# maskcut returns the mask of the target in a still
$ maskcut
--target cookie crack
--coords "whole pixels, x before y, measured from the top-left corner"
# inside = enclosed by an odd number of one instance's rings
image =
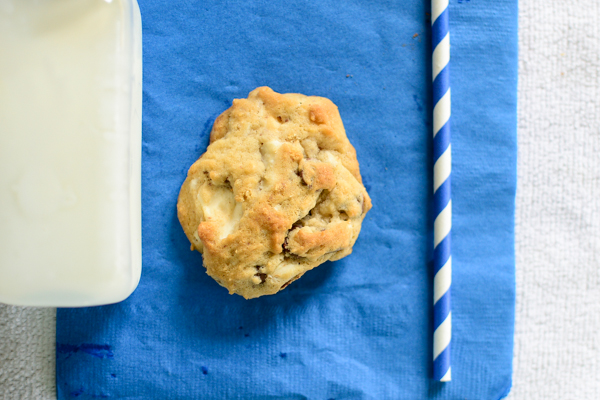
[[[303,215],[296,221],[292,224],[291,228],[287,230],[284,241],[282,245],[282,253],[284,256],[284,258],[291,259],[297,261],[307,261],[307,258],[294,253],[290,251],[288,247],[289,243],[289,237],[292,232],[305,226],[304,220],[308,217],[312,217],[314,215],[313,213],[323,202],[327,200],[328,192],[330,191],[325,190],[321,190],[317,199],[314,206]]]

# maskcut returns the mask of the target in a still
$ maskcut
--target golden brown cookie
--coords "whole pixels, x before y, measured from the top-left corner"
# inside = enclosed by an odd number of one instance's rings
[[[250,93],[247,99],[235,99],[232,106],[215,120],[207,150],[190,168],[180,191],[177,207],[179,220],[194,249],[200,250],[208,274],[232,293],[237,293],[248,299],[278,292],[309,270],[329,260],[334,261],[349,255],[361,229],[362,220],[371,207],[371,200],[362,183],[355,150],[347,138],[337,107],[329,99],[298,94],[279,94],[267,87],[259,87]]]

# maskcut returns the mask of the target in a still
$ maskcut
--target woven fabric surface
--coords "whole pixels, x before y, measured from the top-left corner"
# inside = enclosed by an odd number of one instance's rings
[[[525,1],[520,2],[519,150],[516,231],[517,298],[514,371],[514,386],[510,399],[600,399],[600,27],[600,4],[595,0],[563,1]]]

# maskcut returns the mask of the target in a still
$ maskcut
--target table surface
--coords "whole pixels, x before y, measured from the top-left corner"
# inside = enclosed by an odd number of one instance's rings
[[[518,183],[516,222],[516,258],[517,294],[513,389],[508,399],[600,399],[600,249],[600,4],[595,0],[562,1],[558,0],[520,0],[520,33],[518,134],[519,140]],[[0,399],[56,399],[54,376],[55,310],[15,307],[0,305]]]

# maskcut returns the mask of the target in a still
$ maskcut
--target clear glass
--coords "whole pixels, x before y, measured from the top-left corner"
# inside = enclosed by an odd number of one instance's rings
[[[0,0],[0,302],[17,305],[65,307],[91,306],[118,302],[129,296],[138,284],[141,272],[141,88],[142,81],[141,20],[136,0]]]

